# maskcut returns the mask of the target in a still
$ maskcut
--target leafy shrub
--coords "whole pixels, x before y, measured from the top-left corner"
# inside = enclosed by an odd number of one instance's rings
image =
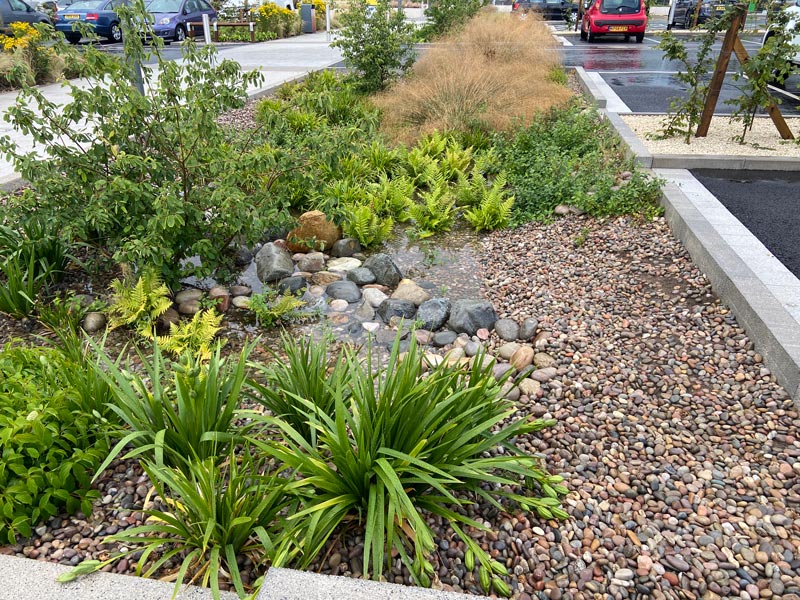
[[[264,33],[271,34],[278,38],[291,36],[299,33],[299,16],[295,11],[281,7],[274,3],[268,1],[257,8],[252,9],[251,12],[255,18],[258,30]]]
[[[133,328],[139,335],[147,339],[154,339],[155,335],[156,320],[172,306],[169,289],[163,282],[158,271],[152,268],[145,268],[132,288],[126,281],[115,280],[110,284],[113,292],[111,303],[108,310],[110,329],[125,326]]]
[[[195,314],[191,320],[178,323],[171,324],[169,335],[156,337],[160,347],[174,355],[179,356],[187,352],[202,360],[210,358],[213,350],[214,339],[221,328],[222,314],[212,310],[204,310]]]
[[[13,159],[16,171],[32,184],[32,189],[19,200],[17,210],[23,215],[34,209],[67,237],[103,246],[117,260],[139,268],[154,264],[171,281],[186,273],[209,274],[226,258],[225,250],[234,237],[250,244],[283,215],[282,207],[269,196],[269,171],[274,164],[269,149],[233,144],[215,118],[224,110],[244,106],[247,86],[260,80],[259,73],[242,73],[235,62],[217,59],[213,46],[184,45],[182,61],[170,61],[162,56],[157,35],[154,46],[144,46],[140,35],[124,35],[124,55],[145,65],[153,58],[157,68],[145,67],[146,94],[137,94],[133,70],[109,54],[90,46],[85,48],[86,63],[82,74],[90,80],[87,86],[68,84],[70,101],[66,106],[49,101],[37,88],[25,87],[6,114],[13,127],[30,136],[49,156],[44,161],[35,153],[21,151],[8,135],[0,139],[0,149]],[[136,0],[133,10],[124,7],[119,11],[124,31],[139,29],[147,20],[143,2]],[[257,173],[256,177],[230,168],[231,164],[244,165]],[[199,256],[199,264],[184,262],[184,258]],[[86,130],[85,122],[93,123],[93,130]],[[103,84],[112,79],[116,85]]]
[[[142,376],[130,369],[122,368],[97,348],[101,364],[99,371],[110,387],[113,396],[111,409],[125,426],[112,433],[120,440],[98,470],[105,468],[129,443],[133,448],[126,457],[145,454],[146,458],[157,465],[173,466],[186,470],[193,460],[211,458],[219,462],[239,435],[233,423],[235,412],[239,407],[240,394],[246,373],[246,362],[253,345],[244,346],[236,362],[222,357],[218,346],[206,362],[187,353],[172,365],[171,373],[167,373],[167,365],[157,344],[151,358],[140,355]],[[169,374],[172,379],[172,386],[164,383]]]
[[[265,460],[254,458],[246,446],[241,453],[230,452],[222,467],[212,458],[191,460],[184,471],[144,461],[143,467],[165,508],[144,510],[149,517],[145,524],[111,536],[110,540],[123,543],[128,550],[107,561],[85,561],[79,567],[58,578],[63,582],[73,580],[77,575],[91,572],[132,553],[141,553],[136,572],[149,578],[170,560],[180,560],[174,592],[178,593],[185,580],[211,588],[214,598],[220,598],[220,577],[228,577],[239,596],[244,598],[250,587],[242,579],[238,560],[247,558],[258,565],[281,550],[280,540],[286,537],[279,516],[292,501],[286,492],[287,479],[271,472]]]
[[[91,503],[99,494],[91,488],[90,477],[108,451],[108,444],[94,417],[78,399],[70,381],[73,371],[83,366],[64,360],[64,356],[56,349],[28,348],[7,344],[0,353],[0,537],[13,544],[17,536],[29,537],[33,526],[65,510],[72,513],[80,509],[87,515],[91,514]]]
[[[463,26],[468,20],[477,14],[481,7],[487,4],[487,0],[431,0],[426,11],[428,21],[423,27],[420,33],[421,39],[432,39],[448,33]]]
[[[341,25],[340,36],[332,45],[341,49],[345,59],[358,75],[361,89],[369,92],[384,89],[410,67],[414,63],[413,46],[413,25],[406,23],[403,12],[390,10],[388,0],[379,0],[374,11],[368,13],[366,0],[353,0],[348,7],[339,16]]]
[[[597,216],[629,213],[639,214],[649,217],[659,214],[660,186],[658,180],[649,177],[636,167],[632,160],[625,159],[618,138],[608,123],[601,118],[598,113],[575,102],[566,110],[553,111],[536,119],[532,125],[513,134],[498,139],[498,152],[508,174],[508,180],[515,197],[511,224],[519,224],[534,219],[548,218],[557,204],[573,205]],[[622,180],[621,173],[626,170],[632,173],[630,180]]]
[[[432,514],[445,519],[462,540],[488,587],[492,579],[495,591],[508,591],[497,575],[506,571],[466,534],[465,527],[483,528],[459,510],[479,499],[501,508],[501,501],[516,503],[546,518],[566,518],[557,497],[566,492],[559,478],[543,471],[540,458],[526,453],[515,445],[514,439],[552,425],[552,421],[512,419],[516,408],[502,397],[500,385],[493,377],[491,361],[478,360],[472,371],[442,363],[423,377],[423,359],[413,339],[408,352],[401,360],[399,338],[395,343],[385,369],[374,372],[369,353],[364,365],[353,349],[341,348],[337,360],[344,360],[348,377],[330,379],[320,394],[333,398],[333,413],[325,414],[315,402],[290,392],[311,428],[316,434],[316,442],[279,417],[255,417],[280,431],[282,442],[252,438],[253,443],[303,477],[292,484],[303,497],[304,508],[288,518],[304,527],[294,535],[304,554],[302,562],[308,564],[339,526],[357,521],[364,531],[364,569],[378,580],[395,552],[420,584],[429,585],[433,567],[429,559],[436,545],[425,515]],[[303,375],[302,368],[291,377],[298,381]],[[502,445],[503,453],[492,451]]]

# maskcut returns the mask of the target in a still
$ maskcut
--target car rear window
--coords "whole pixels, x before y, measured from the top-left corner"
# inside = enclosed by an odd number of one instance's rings
[[[630,14],[639,12],[640,8],[640,4],[639,0],[602,0],[601,3],[600,9],[602,13]]]
[[[69,5],[70,10],[98,10],[104,5],[106,0],[83,0]]]
[[[181,6],[181,0],[153,0],[147,7],[150,12],[157,13],[175,13],[180,12]]]

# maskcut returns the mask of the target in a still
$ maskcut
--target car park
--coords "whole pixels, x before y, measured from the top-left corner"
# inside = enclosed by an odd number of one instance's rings
[[[621,36],[627,41],[633,36],[638,44],[643,42],[647,24],[647,18],[645,0],[586,0],[584,4],[584,11],[581,23],[580,37],[585,41],[593,42],[599,37],[608,35]]]
[[[0,33],[11,34],[10,23],[15,22],[20,22],[34,24],[40,23],[52,25],[52,19],[46,14],[36,9],[31,5],[22,0],[0,0],[0,15],[3,19],[0,22]]]
[[[794,4],[786,7],[783,9],[787,14],[787,21],[785,26],[787,30],[793,32],[791,43],[798,48],[798,52],[791,56],[789,60],[795,67],[800,67],[800,0],[795,0]],[[767,30],[762,41],[762,45],[777,33],[776,25],[772,25]]]
[[[122,31],[120,25],[120,20],[116,10],[120,6],[128,4],[128,0],[79,0],[58,13],[55,25],[55,29],[62,32],[70,43],[77,44],[83,35],[75,27],[75,23],[87,23],[98,36],[105,37],[112,42],[120,42],[122,38]]]
[[[512,3],[512,13],[526,14],[532,12],[539,14],[545,19],[550,20],[562,20],[571,10],[571,5],[569,0],[519,0]]]
[[[155,35],[166,40],[172,40],[180,42],[186,39],[189,28],[189,23],[198,23],[202,21],[202,17],[205,13],[213,23],[217,18],[217,13],[206,0],[153,0],[147,7],[154,20],[153,27]]]

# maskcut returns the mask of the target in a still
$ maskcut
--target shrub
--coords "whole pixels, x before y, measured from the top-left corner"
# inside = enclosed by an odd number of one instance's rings
[[[426,11],[428,21],[423,27],[420,33],[421,39],[429,39],[439,37],[463,26],[470,19],[475,16],[482,6],[487,4],[488,0],[432,0]]]
[[[17,536],[29,537],[33,526],[65,510],[71,513],[81,510],[90,516],[92,500],[98,497],[98,492],[91,488],[90,477],[108,451],[108,445],[95,416],[88,412],[79,391],[73,387],[76,371],[87,366],[69,360],[57,349],[29,348],[6,344],[0,355],[0,537],[13,545]]]
[[[156,344],[151,358],[139,355],[143,375],[121,367],[96,347],[100,360],[99,374],[109,385],[113,396],[111,408],[126,428],[119,428],[112,434],[120,440],[110,453],[99,470],[103,469],[129,444],[134,447],[125,457],[145,454],[146,459],[159,466],[164,465],[187,469],[193,460],[211,458],[219,462],[226,454],[231,444],[237,440],[238,432],[233,423],[246,373],[246,362],[254,344],[244,346],[237,361],[222,358],[218,347],[205,362],[188,353],[182,355],[178,362],[173,363],[170,374],[160,348]],[[172,379],[172,386],[163,382],[169,374]]]
[[[7,114],[12,125],[44,149],[49,158],[42,160],[35,152],[22,152],[8,135],[0,139],[0,149],[13,159],[16,171],[33,185],[31,190],[19,200],[18,210],[23,214],[35,209],[65,236],[103,246],[118,261],[140,268],[148,264],[157,266],[170,282],[188,273],[209,274],[226,258],[225,250],[235,237],[251,243],[283,215],[282,207],[271,201],[268,184],[272,161],[270,149],[232,144],[215,118],[224,110],[244,106],[247,86],[259,80],[259,73],[242,73],[235,62],[217,59],[213,46],[184,45],[182,61],[170,61],[162,56],[158,38],[150,56],[139,35],[124,35],[124,55],[145,65],[153,57],[157,68],[145,67],[146,94],[137,94],[133,70],[101,50],[87,46],[83,75],[89,79],[88,87],[68,84],[70,101],[65,107],[48,100],[37,88],[25,87]],[[134,30],[147,21],[143,2],[136,0],[134,9],[120,9],[124,32]],[[242,165],[258,176],[229,167],[233,164]],[[184,258],[199,256],[199,264],[184,262]],[[90,131],[83,125],[87,122],[94,124]]]
[[[251,12],[255,18],[258,30],[263,33],[271,34],[279,38],[298,34],[299,28],[299,16],[296,12],[289,9],[283,8],[272,2],[267,1],[257,8],[252,9]]]
[[[379,0],[374,11],[368,14],[366,0],[353,0],[348,7],[339,16],[341,27],[340,37],[332,45],[341,49],[345,59],[358,75],[360,87],[364,90],[370,92],[383,89],[395,80],[413,64],[413,25],[406,23],[403,12],[390,10],[388,0]]]
[[[551,36],[544,23],[535,18],[520,19],[508,14],[482,13],[467,24],[461,32],[444,39],[435,47],[427,49],[405,79],[375,98],[375,104],[382,110],[383,118],[382,130],[392,139],[410,142],[434,131],[468,133],[509,130],[521,120],[526,123],[537,113],[562,104],[572,95],[569,89],[551,80],[550,73],[558,63],[558,53]]]
[[[496,576],[506,571],[466,534],[465,527],[483,528],[460,511],[476,498],[502,508],[501,501],[516,503],[546,518],[567,516],[559,506],[558,496],[566,492],[559,477],[546,474],[538,457],[529,455],[515,445],[514,439],[554,424],[550,421],[514,419],[515,407],[502,398],[500,385],[492,375],[492,363],[479,357],[473,370],[441,364],[424,377],[422,356],[412,337],[408,352],[401,359],[399,338],[395,342],[386,368],[374,373],[369,351],[364,365],[353,349],[341,348],[338,360],[344,360],[348,377],[330,379],[322,394],[333,398],[332,413],[326,414],[313,401],[291,393],[316,437],[316,443],[281,417],[255,417],[280,431],[282,440],[267,442],[254,437],[252,442],[303,477],[294,483],[297,492],[303,494],[304,509],[288,517],[302,527],[295,537],[304,554],[302,562],[308,564],[340,525],[357,522],[364,532],[363,568],[378,580],[394,554],[408,567],[416,581],[427,586],[434,571],[429,558],[436,546],[426,516],[433,513],[446,521],[464,542],[486,585],[493,579],[495,592],[508,592],[504,582]],[[291,375],[295,379],[302,377],[302,370]]]

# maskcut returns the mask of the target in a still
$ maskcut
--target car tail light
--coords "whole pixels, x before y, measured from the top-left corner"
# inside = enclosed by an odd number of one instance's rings
[[[519,2],[515,2],[512,6],[512,10],[518,10],[519,8]]]
[[[96,13],[87,13],[86,18],[87,21],[96,21],[99,19],[99,15]]]

